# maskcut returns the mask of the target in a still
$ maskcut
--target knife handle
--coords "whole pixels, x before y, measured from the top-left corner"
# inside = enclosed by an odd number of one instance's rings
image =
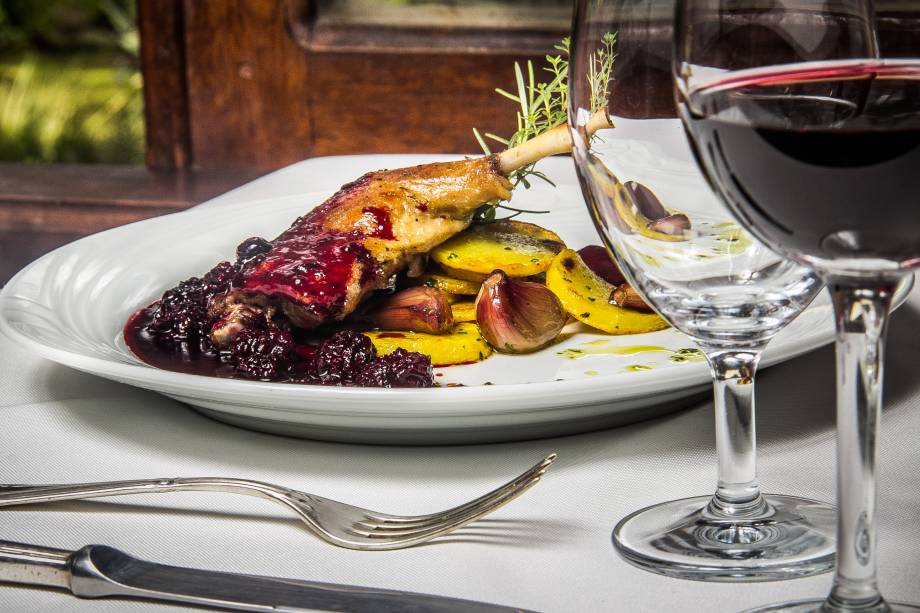
[[[0,541],[0,582],[8,582],[29,584],[60,588],[70,590],[71,584],[71,560],[74,552],[63,550],[23,544],[5,541]]]

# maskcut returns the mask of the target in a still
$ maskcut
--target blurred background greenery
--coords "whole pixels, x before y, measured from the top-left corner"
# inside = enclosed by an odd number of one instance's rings
[[[135,0],[0,0],[0,161],[142,164],[144,157],[144,132],[142,86],[138,62],[138,40]]]

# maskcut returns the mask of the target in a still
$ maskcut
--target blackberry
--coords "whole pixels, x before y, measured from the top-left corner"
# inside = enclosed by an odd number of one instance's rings
[[[429,357],[419,353],[407,351],[401,348],[390,354],[378,358],[373,362],[367,365],[355,376],[354,384],[361,387],[406,388],[413,388],[432,387],[434,383],[432,365]]]
[[[148,330],[158,345],[165,348],[177,350],[184,346],[190,351],[197,351],[201,349],[201,328],[200,323],[206,316],[206,301],[204,297],[203,283],[200,278],[194,277],[178,284],[175,288],[168,290],[154,307],[154,312]]]
[[[346,385],[352,382],[356,374],[376,358],[376,350],[370,339],[362,334],[348,330],[337,332],[322,343],[313,358],[310,365],[310,376],[313,382],[325,385]]]
[[[272,250],[272,244],[263,238],[259,237],[250,237],[239,244],[236,250],[237,262],[238,266],[243,266],[254,260],[260,256]]]
[[[296,344],[290,332],[274,327],[267,328],[248,328],[239,333],[231,346],[228,361],[233,367],[235,372],[245,378],[267,381],[278,381],[287,378],[296,358],[297,353]]]
[[[209,300],[216,295],[226,293],[237,281],[240,268],[227,262],[221,262],[202,277],[193,277],[181,282],[175,287],[165,292],[160,300],[152,308],[152,317],[147,329],[156,344],[161,348],[173,351],[185,350],[191,353],[209,352],[214,351],[208,336],[212,322],[207,312]]]
[[[238,265],[225,261],[218,264],[204,275],[202,279],[203,287],[205,293],[208,299],[212,296],[225,293],[235,286],[240,285],[240,266]]]

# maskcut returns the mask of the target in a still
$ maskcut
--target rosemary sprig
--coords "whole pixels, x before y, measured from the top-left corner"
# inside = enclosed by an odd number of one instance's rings
[[[554,46],[559,55],[546,55],[546,65],[541,69],[548,74],[548,82],[536,82],[533,62],[528,60],[526,67],[526,79],[521,65],[516,62],[514,68],[517,94],[498,88],[496,93],[517,103],[520,107],[517,113],[517,131],[507,139],[491,133],[482,134],[477,128],[473,129],[474,136],[486,155],[492,154],[486,139],[499,143],[506,148],[514,147],[567,122],[567,116],[570,40],[567,36]],[[590,60],[588,78],[591,93],[590,102],[593,112],[606,105],[615,54],[616,33],[606,33],[602,40],[602,47],[596,51]],[[486,223],[515,217],[523,212],[534,213],[546,213],[550,211],[526,211],[505,205],[496,200],[480,207],[474,218],[475,222]],[[514,187],[520,184],[527,188],[531,187],[529,178],[536,177],[554,185],[543,173],[535,170],[535,163],[511,172],[508,178]],[[512,211],[511,216],[496,218],[496,207]]]
[[[614,49],[617,39],[617,32],[608,32],[602,38],[602,47],[595,51],[588,65],[588,80],[591,94],[590,99],[590,104],[592,112],[606,106],[609,94],[608,89],[612,74],[613,65],[616,55]]]
[[[546,56],[547,65],[542,69],[552,75],[548,82],[536,82],[533,62],[528,60],[526,67],[527,76],[526,81],[521,65],[516,62],[514,66],[517,95],[500,88],[495,89],[496,93],[517,103],[520,107],[517,116],[518,130],[508,139],[491,133],[481,134],[478,129],[473,129],[474,135],[485,153],[491,155],[486,138],[499,143],[506,148],[511,148],[566,122],[567,118],[568,72],[568,62],[570,39],[565,38],[553,47],[561,54]],[[523,180],[526,186],[526,176],[533,174],[533,164],[511,172],[508,178],[515,186]]]

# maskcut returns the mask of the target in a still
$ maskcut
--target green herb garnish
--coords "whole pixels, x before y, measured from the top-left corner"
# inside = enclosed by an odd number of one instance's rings
[[[541,69],[549,75],[549,81],[537,83],[533,62],[528,60],[526,67],[526,80],[521,66],[517,61],[514,65],[517,94],[498,88],[494,91],[518,104],[520,108],[517,113],[518,130],[507,139],[491,133],[481,134],[477,128],[473,129],[474,136],[485,154],[493,154],[486,139],[492,140],[510,149],[567,122],[568,86],[570,39],[566,37],[553,47],[559,54],[545,56],[547,65]],[[602,40],[602,47],[596,50],[589,64],[588,79],[591,93],[590,102],[592,112],[607,106],[608,89],[615,57],[616,33],[606,33]],[[519,209],[496,200],[480,206],[474,217],[475,223],[486,223],[513,218],[523,213],[535,213],[540,214],[550,212]],[[554,185],[546,175],[536,169],[533,163],[513,171],[507,176],[515,188],[520,184],[527,188],[531,187],[529,178],[535,177]],[[496,217],[496,208],[508,210],[512,214],[501,218]]]

